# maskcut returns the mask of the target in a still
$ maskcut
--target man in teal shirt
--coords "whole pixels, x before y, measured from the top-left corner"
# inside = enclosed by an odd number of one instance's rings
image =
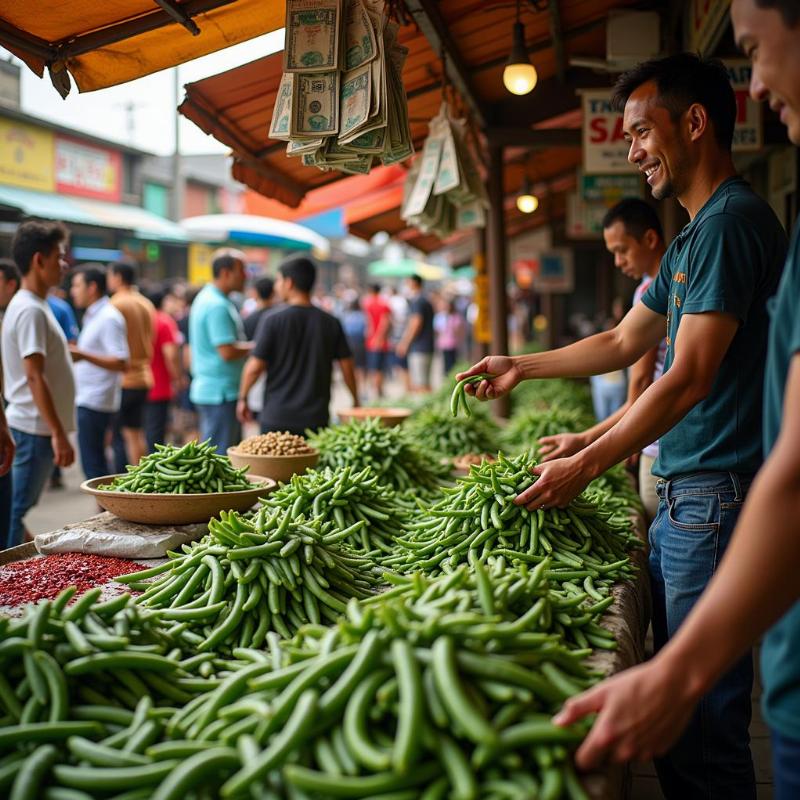
[[[192,380],[189,397],[197,408],[201,440],[210,439],[222,455],[239,440],[239,426],[236,416],[236,404],[240,379],[245,359],[252,348],[252,343],[247,341],[239,312],[228,297],[231,292],[243,290],[245,282],[245,257],[241,251],[227,249],[216,252],[212,261],[213,281],[201,290],[192,304],[189,319],[189,338]]]
[[[538,480],[516,498],[528,508],[562,507],[584,489],[591,479],[659,437],[660,453],[653,470],[658,477],[659,508],[649,533],[654,640],[658,650],[676,633],[717,568],[761,458],[761,401],[768,322],[765,302],[775,292],[786,253],[786,235],[773,212],[736,173],[730,153],[737,103],[724,66],[687,53],[641,63],[617,82],[614,100],[624,112],[623,129],[630,146],[629,159],[639,167],[657,200],[675,195],[688,212],[691,221],[670,244],[655,282],[616,328],[552,352],[518,357],[488,357],[458,378],[483,372],[493,376],[473,388],[478,397],[495,397],[512,389],[520,379],[593,375],[629,366],[666,334],[667,352],[664,374],[639,397],[617,424],[580,453],[535,467]],[[681,738],[655,764],[666,798],[756,800],[755,777],[749,747],[750,699],[753,675],[749,652],[705,693]]]
[[[593,768],[605,753],[614,760],[645,759],[669,746],[677,738],[701,695],[766,631],[761,654],[764,715],[772,732],[774,800],[800,799],[800,513],[800,274],[800,223],[797,219],[778,295],[770,304],[772,316],[764,386],[763,444],[767,458],[742,511],[732,542],[714,579],[676,636],[649,663],[629,670],[568,701],[556,722],[567,725],[589,713],[600,712],[590,734],[576,755],[579,767]],[[767,100],[780,114],[792,142],[800,147],[800,5],[794,0],[733,0],[731,11],[736,40],[753,65],[750,92],[754,100]]]

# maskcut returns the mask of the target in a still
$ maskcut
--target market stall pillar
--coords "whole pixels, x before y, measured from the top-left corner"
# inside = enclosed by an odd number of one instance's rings
[[[508,350],[507,296],[506,292],[507,250],[504,209],[503,164],[503,147],[495,145],[489,145],[489,172],[487,185],[490,205],[488,215],[487,238],[488,271],[489,275],[489,301],[491,324],[491,354],[506,354]],[[508,418],[510,406],[507,395],[493,404],[496,415]]]

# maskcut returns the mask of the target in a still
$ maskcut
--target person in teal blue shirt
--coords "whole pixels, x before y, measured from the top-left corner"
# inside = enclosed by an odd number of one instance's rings
[[[800,483],[800,219],[797,220],[777,296],[769,302],[772,319],[766,356],[763,414],[763,447],[767,457],[744,506],[729,547],[717,573],[676,636],[647,664],[625,671],[567,702],[555,722],[568,725],[589,713],[600,712],[595,724],[576,756],[578,765],[587,769],[597,765],[604,755],[616,761],[647,758],[664,750],[679,736],[700,697],[765,633],[760,657],[764,716],[772,733],[774,800],[800,799]],[[753,65],[750,92],[754,100],[768,100],[787,127],[791,141],[800,147],[800,5],[794,0],[733,0],[731,11],[736,40]]]
[[[189,319],[189,337],[192,381],[190,391],[190,398],[197,408],[201,440],[209,439],[223,455],[231,445],[238,443],[240,431],[236,413],[239,383],[245,359],[252,349],[252,343],[247,341],[242,321],[237,309],[228,296],[231,292],[243,290],[245,282],[245,257],[241,251],[227,249],[216,252],[212,261],[213,281],[201,290],[192,304]]]
[[[727,547],[756,470],[762,462],[761,424],[764,359],[768,329],[767,300],[776,291],[786,255],[787,237],[772,209],[737,175],[730,152],[738,105],[725,66],[686,52],[641,63],[619,79],[614,91],[613,105],[623,111],[623,133],[630,146],[629,159],[644,174],[655,200],[675,196],[689,214],[690,222],[669,246],[654,283],[616,328],[550,352],[514,357],[488,357],[457,377],[488,372],[490,376],[469,388],[480,398],[498,397],[526,378],[572,377],[604,373],[629,366],[666,336],[667,352],[664,374],[645,391],[610,430],[576,454],[544,463],[532,470],[539,478],[514,500],[529,509],[564,507],[600,474],[660,437],[659,457],[653,468],[660,505],[649,531],[649,573],[653,602],[654,645],[658,651],[676,634],[713,575]],[[749,744],[753,674],[752,654],[747,653],[706,692],[680,737],[665,751],[660,749],[654,762],[662,790],[668,798],[718,797],[727,800],[756,800],[755,774]]]

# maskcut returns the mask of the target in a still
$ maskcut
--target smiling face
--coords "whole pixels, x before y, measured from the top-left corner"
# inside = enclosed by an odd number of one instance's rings
[[[654,198],[659,200],[673,196],[680,196],[688,187],[691,181],[691,166],[690,139],[684,131],[683,116],[674,122],[668,109],[659,103],[657,84],[653,81],[648,81],[633,91],[626,102],[623,119],[624,135],[630,146],[628,160],[639,168],[645,175]]]
[[[790,140],[796,145],[800,145],[800,25],[788,28],[779,10],[772,8],[759,8],[754,0],[734,0],[730,11],[737,43],[752,64],[750,94],[755,100],[768,102],[770,107],[779,114],[781,122],[787,127]]]

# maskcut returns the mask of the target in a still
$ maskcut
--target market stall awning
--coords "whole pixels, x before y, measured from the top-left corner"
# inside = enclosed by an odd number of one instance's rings
[[[64,97],[70,91],[70,75],[82,92],[117,85],[194,59],[280,28],[284,24],[285,8],[284,0],[112,0],[73,0],[42,4],[40,8],[33,8],[35,3],[17,0],[0,0],[0,44],[20,58],[40,77],[48,70],[54,85]]]
[[[231,243],[249,246],[260,246],[291,250],[311,250],[317,257],[325,259],[330,255],[330,243],[326,238],[304,226],[283,220],[245,214],[216,214],[186,218],[181,221],[181,226],[194,241],[202,241],[212,243]]]
[[[168,242],[186,242],[188,238],[184,230],[176,224],[137,206],[110,203],[97,200],[41,192],[4,185],[0,185],[0,206],[17,210],[21,215],[78,224],[99,226],[130,231],[138,238]]]
[[[427,280],[441,280],[446,276],[447,272],[444,268],[411,259],[402,259],[397,261],[385,260],[371,262],[368,266],[368,274],[373,277],[410,277],[416,274]]]
[[[400,43],[410,51],[402,75],[408,98],[412,138],[419,151],[428,133],[428,122],[438,111],[442,98],[442,51],[447,51],[446,65],[451,78],[456,64],[463,81],[452,83],[458,89],[457,110],[468,115],[487,136],[508,134],[509,130],[527,132],[531,144],[516,148],[504,142],[507,166],[503,182],[508,193],[517,192],[528,170],[538,182],[563,177],[581,162],[578,87],[610,86],[613,76],[568,64],[570,57],[604,58],[606,18],[611,10],[638,5],[637,0],[558,0],[560,34],[554,38],[550,12],[537,4],[522,4],[527,46],[540,78],[537,87],[529,97],[513,97],[503,88],[502,73],[511,48],[516,8],[505,0],[442,0],[437,3],[412,0],[406,3],[418,25],[404,24],[399,33]],[[233,151],[233,177],[265,196],[295,209],[319,187],[344,185],[350,179],[338,173],[319,171],[285,155],[285,143],[267,139],[282,69],[282,52],[188,85],[180,112]],[[395,235],[407,229],[398,212],[402,190],[398,187],[390,207],[381,202],[371,212],[366,202],[357,222],[348,222],[351,232],[367,238],[378,229]],[[442,245],[435,236],[408,233],[410,243],[423,250]],[[439,46],[431,46],[431,20],[438,31]],[[539,224],[539,219],[523,219],[517,224],[523,228]]]

